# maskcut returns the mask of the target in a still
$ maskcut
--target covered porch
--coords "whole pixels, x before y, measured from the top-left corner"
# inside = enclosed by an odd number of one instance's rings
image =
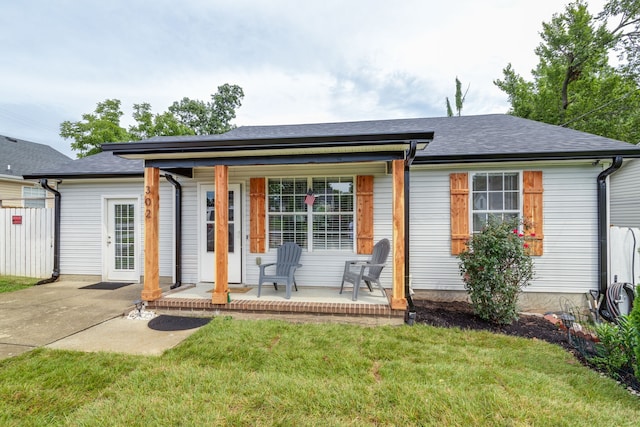
[[[417,150],[423,150],[433,137],[433,132],[420,131],[385,134],[274,136],[255,138],[226,137],[225,135],[170,138],[123,144],[106,144],[103,148],[125,158],[144,160],[144,283],[141,297],[152,307],[222,311],[239,310],[247,311],[363,314],[402,317],[410,304],[409,285],[409,168]],[[383,200],[390,208],[390,217],[386,221],[390,225],[391,255],[386,267],[391,273],[390,286],[387,286],[387,301],[369,304],[351,301],[350,293],[341,295],[335,289],[327,288],[336,298],[343,297],[343,301],[306,301],[299,291],[291,300],[269,301],[265,298],[254,300],[235,294],[229,278],[229,167],[266,166],[353,164],[376,163],[385,165],[392,191],[388,200]],[[210,293],[192,298],[183,298],[161,293],[159,282],[159,190],[160,170],[192,170],[196,168],[206,168],[212,170],[215,199],[215,225],[213,231],[214,256],[213,261],[214,278]],[[248,208],[251,212],[251,222],[244,225],[251,237],[247,243],[248,251],[252,254],[268,253],[269,237],[265,231],[265,178],[252,178],[246,186],[251,195]],[[373,248],[375,231],[373,218],[358,217],[354,226],[357,230],[353,251],[345,254],[345,260],[353,256],[370,254]],[[359,193],[355,199],[357,214],[373,207],[373,177],[369,177],[367,190]]]

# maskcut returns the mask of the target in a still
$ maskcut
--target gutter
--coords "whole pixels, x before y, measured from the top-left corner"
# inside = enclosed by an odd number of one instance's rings
[[[405,298],[408,304],[408,311],[405,321],[410,327],[414,324],[416,316],[416,311],[411,294],[410,281],[410,203],[410,167],[416,155],[417,149],[417,141],[411,139],[409,148],[404,163],[404,198],[405,202],[404,217],[404,250],[405,254],[404,267],[405,272],[404,279]]]
[[[424,154],[416,158],[414,163],[417,165],[437,165],[457,163],[461,164],[490,162],[493,163],[502,162],[533,161],[538,160],[542,161],[561,160],[593,160],[608,157],[615,157],[623,155],[626,157],[635,158],[640,157],[640,148],[634,146],[634,148],[613,150],[576,151],[556,152],[509,153],[470,154],[434,155]]]
[[[168,182],[174,186],[175,190],[175,235],[174,239],[175,245],[175,283],[169,287],[172,289],[178,288],[182,285],[181,281],[182,269],[181,261],[182,257],[182,249],[181,251],[182,243],[182,188],[179,182],[174,179],[173,176],[169,174],[165,174],[165,177]]]
[[[60,268],[59,264],[60,256],[60,229],[61,195],[59,192],[48,185],[48,180],[44,178],[40,180],[41,186],[46,190],[54,194],[54,236],[53,249],[54,253],[53,266],[53,272],[51,277],[37,282],[36,285],[40,285],[50,283],[57,281],[60,275]]]
[[[619,155],[614,157],[611,166],[600,173],[597,178],[597,201],[598,223],[598,260],[599,282],[599,294],[598,299],[603,296],[603,300],[600,304],[600,314],[608,320],[613,320],[610,313],[606,309],[607,305],[606,301],[607,297],[608,277],[609,273],[608,266],[608,232],[607,215],[608,211],[607,202],[607,189],[606,178],[621,168],[623,161],[623,157]]]

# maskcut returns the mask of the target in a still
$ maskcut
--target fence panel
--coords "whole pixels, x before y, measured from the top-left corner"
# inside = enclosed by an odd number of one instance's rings
[[[24,276],[38,278],[51,276],[53,269],[54,220],[53,222],[54,211],[50,208],[6,208],[0,210],[0,275]]]

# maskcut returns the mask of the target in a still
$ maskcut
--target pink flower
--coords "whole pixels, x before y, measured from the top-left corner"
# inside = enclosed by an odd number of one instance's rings
[[[525,235],[523,233],[519,233],[518,236],[518,237],[522,237]]]
[[[514,234],[518,234],[518,230],[516,229],[514,229],[513,232]]]
[[[524,248],[528,248],[529,246],[529,244],[525,243],[524,242],[524,246],[523,244]]]
[[[530,236],[530,237],[534,237],[537,235],[535,233],[531,233]]]

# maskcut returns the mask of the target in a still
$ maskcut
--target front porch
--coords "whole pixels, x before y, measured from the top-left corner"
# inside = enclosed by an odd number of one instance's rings
[[[164,293],[159,299],[148,302],[148,308],[153,310],[177,312],[183,315],[229,315],[246,318],[284,318],[292,320],[333,321],[349,323],[380,324],[400,324],[404,322],[405,310],[392,309],[389,304],[389,294],[384,298],[379,288],[370,293],[366,288],[361,288],[358,301],[352,301],[351,288],[346,288],[341,295],[337,287],[311,287],[299,286],[297,293],[294,289],[290,300],[285,299],[283,285],[276,291],[273,286],[263,286],[261,298],[257,298],[257,287],[229,286],[229,302],[225,304],[216,304],[212,302],[212,294],[214,290],[214,283],[200,283],[195,285],[189,285]]]

